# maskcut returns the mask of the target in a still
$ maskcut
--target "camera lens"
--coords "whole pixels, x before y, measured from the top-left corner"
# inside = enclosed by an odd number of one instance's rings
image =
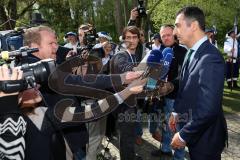
[[[56,65],[54,60],[50,59],[45,59],[47,60],[38,61],[40,62],[34,63],[29,65],[29,70],[32,70],[33,75],[35,79],[36,83],[44,83],[48,81],[48,77],[52,72],[55,69]]]

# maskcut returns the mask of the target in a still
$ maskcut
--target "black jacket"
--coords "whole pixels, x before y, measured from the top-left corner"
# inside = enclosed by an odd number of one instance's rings
[[[52,144],[54,146],[56,146],[52,148],[54,149],[58,147],[60,151],[56,151],[57,152],[53,154],[57,156],[58,155],[61,153],[64,155],[59,157],[66,157],[65,156],[62,152],[60,152],[64,150],[65,146],[65,144],[60,144],[64,142],[62,138],[61,139],[61,134],[65,134],[64,135],[71,148],[73,152],[75,152],[80,148],[85,146],[88,141],[88,135],[85,124],[75,124],[79,126],[70,126],[63,129],[63,131],[59,130],[58,126],[54,126],[55,129],[56,127],[56,133],[58,138],[54,138],[55,140],[51,139],[54,141],[51,143],[56,143],[56,145]],[[75,106],[80,106],[80,102],[78,101],[76,97],[70,96],[66,96],[58,94],[51,90],[48,86],[48,84],[42,84],[39,90],[40,90],[41,94],[42,94],[44,103],[43,105],[52,109],[53,109],[56,104],[56,103],[65,98],[69,98],[73,100]],[[29,63],[34,63],[41,60],[39,58],[33,55],[30,55],[28,59]]]
[[[168,74],[168,81],[172,82],[174,85],[174,89],[171,93],[166,96],[167,98],[174,99],[176,98],[179,86],[179,78],[181,70],[185,55],[187,51],[187,49],[175,43],[173,46],[172,45],[174,55],[172,60]]]
[[[0,97],[0,105],[1,103],[0,112],[0,125],[1,123],[0,132],[0,142],[1,140],[0,147],[0,159],[7,160],[10,156],[17,157],[21,160],[53,160],[53,157],[51,153],[50,141],[50,137],[48,135],[49,130],[46,130],[46,132],[40,132],[38,128],[35,125],[28,117],[23,114],[18,105],[18,95],[10,96]]]

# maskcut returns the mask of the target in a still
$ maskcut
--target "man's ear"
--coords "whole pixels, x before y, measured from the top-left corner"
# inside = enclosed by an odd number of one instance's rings
[[[31,43],[30,47],[33,48],[39,48],[39,45],[36,43]]]
[[[191,24],[192,31],[195,31],[199,29],[199,25],[198,21],[193,21]]]

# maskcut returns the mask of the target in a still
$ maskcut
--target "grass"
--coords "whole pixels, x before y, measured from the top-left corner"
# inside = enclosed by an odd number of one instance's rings
[[[226,87],[226,84],[224,89],[223,104],[223,108],[224,112],[228,114],[229,113],[240,113],[240,89],[236,90],[237,89],[233,89],[232,91]]]
[[[229,89],[228,88],[226,82],[225,85],[224,89],[223,104],[223,109],[226,114],[231,113],[240,113],[240,90],[233,89],[232,91]],[[222,47],[219,47],[219,49],[222,54],[224,58],[225,60],[226,58],[226,52],[225,54]],[[239,79],[238,81],[238,86],[240,86]]]

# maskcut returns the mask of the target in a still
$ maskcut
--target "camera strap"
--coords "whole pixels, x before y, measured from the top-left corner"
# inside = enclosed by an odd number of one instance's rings
[[[0,91],[1,91],[5,93],[13,93],[21,91],[25,89],[27,89],[28,84],[27,84],[26,80],[8,80],[4,81],[0,81]]]

